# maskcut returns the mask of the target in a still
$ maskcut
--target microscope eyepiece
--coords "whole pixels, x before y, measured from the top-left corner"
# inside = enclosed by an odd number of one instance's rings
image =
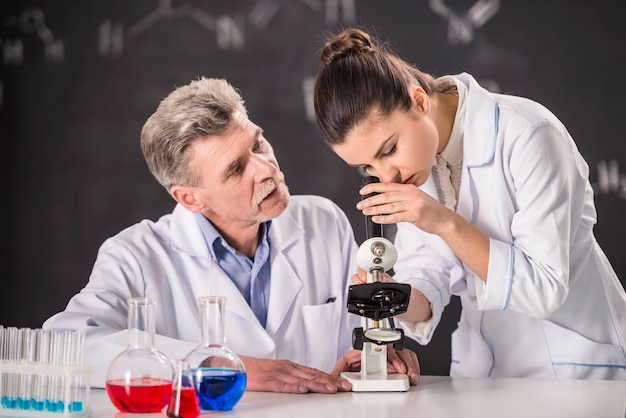
[[[366,239],[377,237],[383,237],[383,229],[381,224],[377,224],[372,221],[371,216],[365,216],[366,226]],[[379,183],[380,179],[374,176],[369,176],[362,179],[362,187],[368,184],[375,183]],[[364,196],[360,199],[363,200],[379,193],[373,193]]]

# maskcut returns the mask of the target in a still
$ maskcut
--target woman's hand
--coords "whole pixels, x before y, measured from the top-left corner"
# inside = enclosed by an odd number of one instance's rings
[[[358,273],[353,275],[351,278],[351,283],[355,285],[360,284],[367,284],[367,272],[361,268],[359,268]],[[381,277],[380,282],[397,283],[388,273],[383,273]]]
[[[363,195],[379,193],[359,202],[356,207],[366,216],[372,216],[372,221],[379,224],[394,224],[400,222],[409,222],[427,233],[439,234],[454,212],[450,210],[417,187],[411,184],[389,183],[372,183],[363,187],[359,193]]]
[[[438,235],[446,243],[459,259],[484,281],[487,281],[490,244],[488,237],[473,224],[420,189],[412,184],[388,183],[369,183],[358,192],[362,195],[378,193],[359,202],[356,207],[365,215],[372,217],[372,221],[379,224],[392,224],[400,222],[406,222],[411,223],[424,232]]]
[[[419,380],[420,370],[419,363],[416,354],[412,350],[406,349],[395,351],[392,345],[387,345],[387,369],[388,373],[396,373],[407,374],[411,385],[417,385]],[[361,365],[361,351],[357,350],[350,350],[343,355],[338,361],[331,375],[339,376],[341,372],[356,372],[360,371]]]

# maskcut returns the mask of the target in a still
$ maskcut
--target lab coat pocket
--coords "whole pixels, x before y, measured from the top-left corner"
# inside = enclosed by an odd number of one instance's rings
[[[482,338],[474,332],[467,324],[459,323],[458,328],[453,332],[451,337],[452,345],[452,359],[450,371],[450,376],[459,377],[488,377],[493,363],[493,357],[488,347]]]
[[[626,358],[622,349],[619,345],[597,343],[573,331],[549,321],[543,321],[543,328],[549,348],[552,362],[556,376],[561,379],[613,379],[626,380]]]
[[[340,328],[341,312],[341,307],[337,301],[333,301],[320,305],[306,305],[302,306],[302,313],[307,349],[308,365],[315,368],[328,372],[332,371],[338,358],[338,337]]]

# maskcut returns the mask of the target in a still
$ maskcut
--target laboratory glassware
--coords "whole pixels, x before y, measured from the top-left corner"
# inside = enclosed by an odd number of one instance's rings
[[[200,410],[196,392],[193,383],[187,358],[177,359],[176,369],[176,373],[172,387],[172,394],[167,411],[167,416],[171,418],[195,418],[200,414]]]
[[[10,327],[6,329],[0,327],[0,417],[27,417],[31,418],[46,417],[50,414],[65,417],[83,418],[89,416],[91,411],[87,404],[89,397],[89,377],[91,373],[91,366],[82,366],[82,352],[84,348],[84,335],[80,332],[61,331]]]
[[[129,342],[127,348],[112,361],[107,371],[106,384],[106,391],[113,404],[122,412],[137,413],[145,413],[160,412],[169,402],[172,390],[172,381],[174,370],[168,358],[155,347],[155,318],[156,300],[148,298],[131,298],[127,300],[128,306],[128,330]]]
[[[202,412],[222,410],[231,410],[240,399],[246,388],[247,377],[244,365],[240,358],[227,347],[225,333],[225,310],[226,298],[219,296],[199,297],[201,333],[201,343],[186,356],[190,366],[193,380],[200,406]]]

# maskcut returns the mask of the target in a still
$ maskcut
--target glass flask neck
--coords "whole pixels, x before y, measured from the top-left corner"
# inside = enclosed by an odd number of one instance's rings
[[[225,306],[226,298],[218,296],[210,296],[208,297],[202,297],[199,299],[200,305],[200,317],[201,325],[202,345],[207,346],[225,346],[225,332],[224,327],[225,317]]]
[[[152,348],[155,344],[155,312],[156,302],[154,299],[142,298],[132,298],[128,300],[128,320],[129,348],[133,349],[140,348]]]

